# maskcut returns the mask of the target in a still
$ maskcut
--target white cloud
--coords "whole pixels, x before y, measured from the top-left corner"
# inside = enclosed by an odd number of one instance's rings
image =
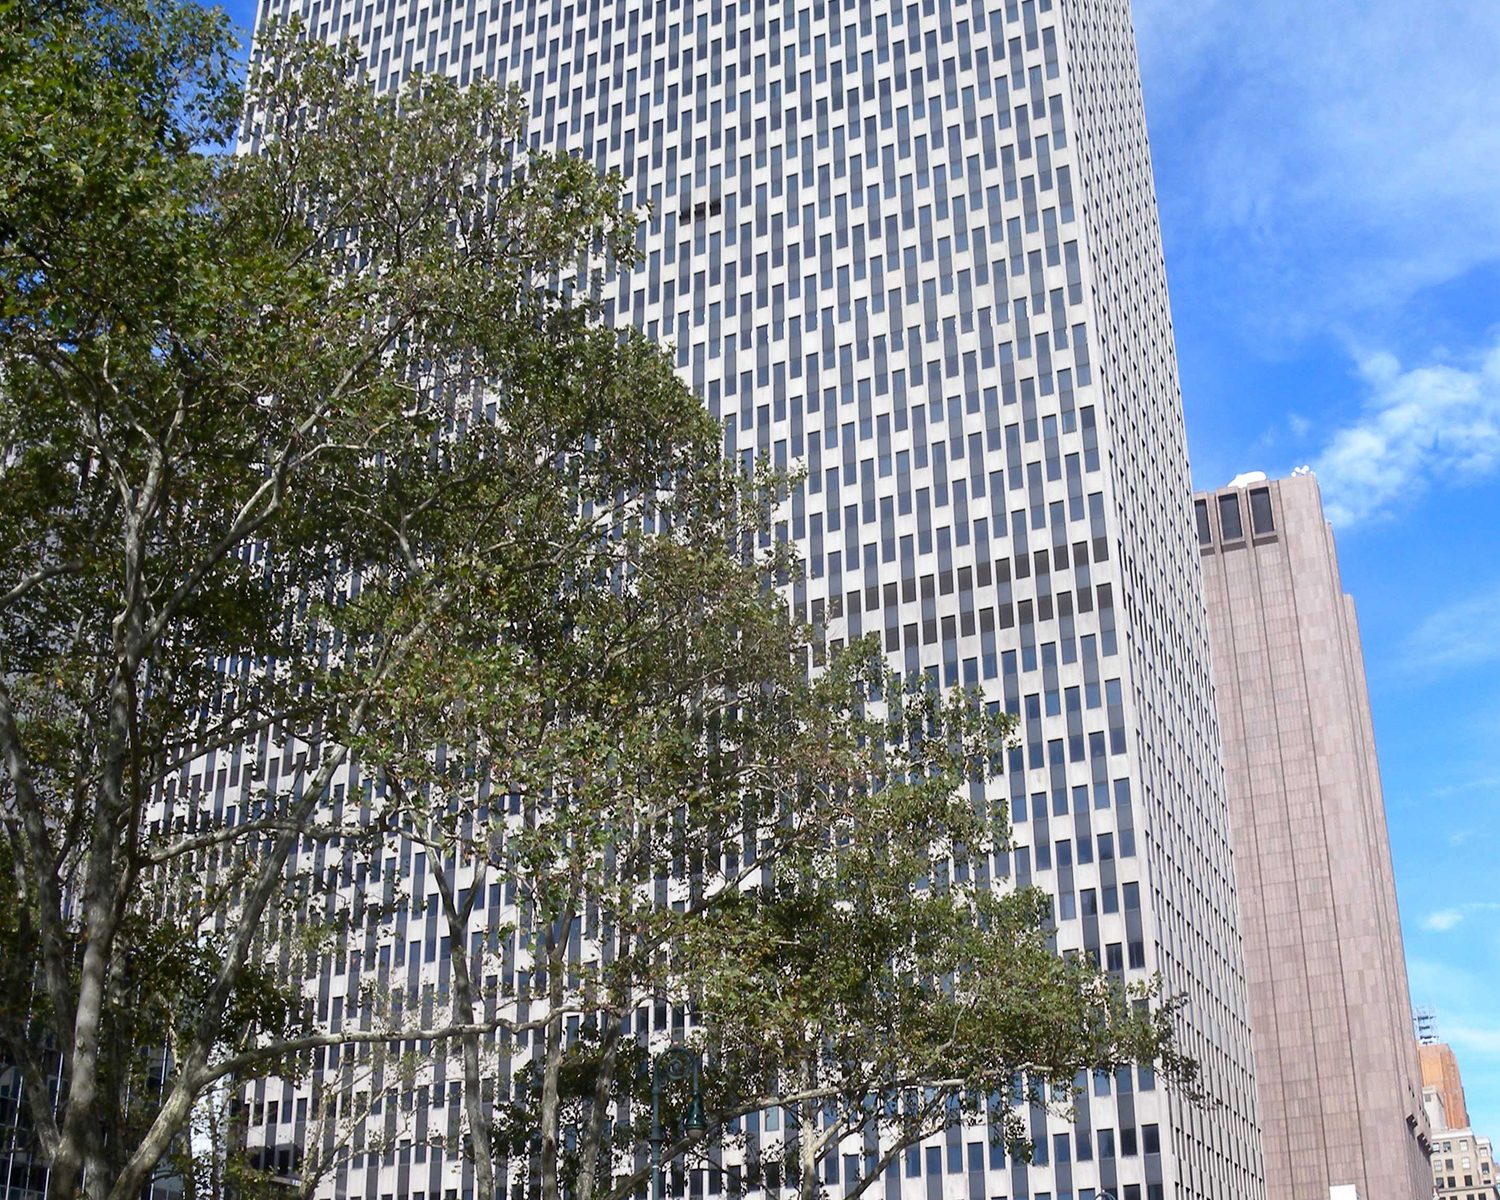
[[[1429,676],[1458,668],[1481,667],[1500,659],[1500,586],[1442,608],[1423,619],[1407,638],[1402,650],[1405,665],[1413,674]],[[1496,780],[1489,779],[1477,782],[1466,790],[1476,790],[1481,786],[1493,788]]]
[[[1449,800],[1456,797],[1465,797],[1477,792],[1500,792],[1500,775],[1482,772],[1456,779],[1452,782],[1431,788],[1426,794],[1433,800]]]
[[[1357,329],[1372,310],[1390,314],[1416,291],[1500,258],[1500,90],[1494,86],[1494,63],[1500,60],[1500,5],[1478,0],[1135,0],[1148,111],[1158,151],[1160,184],[1173,273],[1214,280],[1223,305],[1251,325],[1294,334],[1314,328]]]
[[[1435,911],[1427,915],[1421,923],[1424,930],[1441,933],[1450,931],[1460,925],[1470,916],[1477,913],[1500,910],[1500,903],[1470,903],[1454,907]]]
[[[1468,1050],[1488,1055],[1500,1055],[1500,1028],[1453,1024],[1443,1026],[1444,1039],[1460,1050]]]
[[[1467,1012],[1483,1006],[1489,995],[1488,978],[1465,967],[1443,961],[1409,957],[1407,962],[1409,983],[1413,1003],[1420,1007],[1434,1007],[1440,1014],[1452,1012]]]
[[[1368,355],[1359,364],[1366,395],[1356,421],[1332,433],[1314,464],[1329,515],[1336,525],[1350,525],[1389,514],[1398,502],[1410,499],[1438,481],[1469,481],[1483,477],[1500,466],[1500,345],[1500,340],[1478,356],[1406,368],[1387,352]]]

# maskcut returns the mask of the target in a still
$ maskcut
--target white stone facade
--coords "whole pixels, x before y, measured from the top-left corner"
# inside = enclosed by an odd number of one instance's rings
[[[744,0],[266,0],[261,16],[300,14],[317,37],[355,39],[384,88],[419,70],[490,76],[522,88],[539,143],[572,149],[621,174],[649,220],[642,232],[645,265],[621,283],[611,311],[676,347],[678,367],[723,424],[728,452],[808,468],[781,533],[799,543],[808,570],[789,595],[832,642],[879,632],[895,666],[981,689],[1023,717],[1023,743],[990,794],[1011,805],[1018,848],[991,870],[1055,894],[1058,951],[1084,950],[1126,980],[1161,974],[1189,998],[1184,1036],[1215,1106],[1192,1107],[1139,1071],[1082,1081],[1076,1124],[1033,1110],[1038,1159],[1028,1167],[991,1151],[983,1131],[959,1132],[910,1156],[873,1193],[941,1200],[1262,1200],[1263,1187],[1229,837],[1173,343],[1128,0]],[[469,1175],[455,1160],[417,1147],[353,1159],[326,1184],[327,1196],[470,1196]],[[365,970],[439,980],[435,904],[398,935],[405,962],[366,957]],[[251,1142],[292,1145],[302,1136],[300,1092],[253,1097]],[[414,1140],[457,1116],[428,1091]],[[330,1007],[351,986],[335,963],[312,986]],[[858,1146],[827,1171],[836,1195],[862,1167]],[[713,1195],[717,1180],[694,1178],[692,1196]],[[504,895],[475,917],[493,927]]]

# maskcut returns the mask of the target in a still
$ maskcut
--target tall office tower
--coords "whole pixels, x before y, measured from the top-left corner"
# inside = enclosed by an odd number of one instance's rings
[[[1429,1132],[1410,1020],[1411,1011],[1389,844],[1354,602],[1342,590],[1336,552],[1315,479],[1306,475],[1270,483],[1257,474],[1196,500],[1197,525],[1205,569],[1215,671],[1231,806],[1269,1198],[1278,1200],[1328,1196],[1330,1187],[1355,1186],[1360,1200],[1410,1200],[1430,1196]]]
[[[421,70],[514,83],[530,101],[535,138],[618,171],[649,218],[640,235],[644,262],[611,299],[612,314],[675,346],[678,367],[721,423],[730,455],[807,467],[780,532],[800,545],[806,570],[787,595],[832,645],[875,632],[898,668],[977,688],[1023,717],[1024,738],[991,798],[1012,810],[1017,844],[992,870],[1055,894],[1057,950],[1090,954],[1123,981],[1163,975],[1169,991],[1186,995],[1183,1037],[1212,1103],[1198,1106],[1138,1070],[1084,1079],[1075,1123],[1034,1108],[1035,1161],[1012,1162],[960,1130],[878,1183],[886,1196],[964,1194],[1013,1200],[1258,1200],[1263,1190],[1229,834],[1170,316],[1128,0],[266,0],[261,17],[299,13],[316,36],[354,39],[383,89]],[[834,1191],[855,1185],[863,1150],[852,1146],[825,1173]]]

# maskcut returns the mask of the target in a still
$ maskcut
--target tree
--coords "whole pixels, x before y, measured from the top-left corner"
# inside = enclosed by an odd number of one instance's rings
[[[294,27],[269,38],[249,81],[244,156],[222,155],[240,112],[223,17],[181,0],[63,0],[50,6],[0,3],[0,571],[0,858],[0,984],[27,1004],[4,1011],[0,1046],[20,1071],[53,1197],[132,1198],[158,1169],[217,1186],[190,1158],[195,1118],[226,1146],[225,1091],[276,1074],[348,1091],[348,1076],[318,1077],[312,1052],[354,1046],[371,1089],[325,1111],[327,1165],[379,1091],[409,1079],[414,1050],[452,1054],[461,1076],[465,1143],[486,1193],[506,1174],[550,1199],[615,1200],[641,1187],[647,1013],[663,1012],[706,1051],[712,1130],[666,1147],[670,1161],[700,1152],[749,1113],[787,1108],[798,1122],[793,1174],[811,1196],[816,1162],[846,1132],[868,1129],[883,1155],[948,1122],[998,1115],[1014,1078],[1061,1084],[1082,1067],[1155,1060],[1186,1078],[1169,1038],[1173,1006],[1050,953],[1043,897],[992,894],[985,864],[1007,833],[982,786],[1012,724],[973,700],[888,677],[873,646],[849,648],[810,677],[813,639],[776,592],[797,564],[763,536],[788,480],[740,478],[720,456],[718,430],[654,345],[605,323],[596,296],[605,277],[634,263],[634,226],[617,181],[568,156],[527,148],[522,107],[500,88],[420,77],[378,96],[350,53],[307,44]],[[446,997],[371,985],[340,1018],[324,1017],[301,991],[311,963],[391,935],[404,896],[382,862],[423,854],[447,927],[454,976]],[[484,887],[515,889],[506,926],[479,921]],[[501,943],[517,956],[515,982],[489,984]]]
[[[720,477],[716,430],[654,346],[602,325],[591,291],[598,273],[632,261],[634,228],[617,184],[571,158],[526,150],[521,107],[501,89],[420,79],[397,97],[376,98],[348,57],[285,37],[252,83],[254,156],[221,156],[240,107],[222,14],[167,0],[0,7],[0,468],[6,500],[0,525],[0,745],[7,882],[0,919],[5,987],[29,1006],[6,1011],[5,1050],[27,1081],[26,1101],[55,1196],[135,1197],[216,1080],[244,1077],[339,1036],[311,1026],[295,980],[257,965],[298,951],[285,918],[311,909],[302,847],[320,837],[336,848],[359,818],[334,802],[371,713],[402,666],[447,637],[482,644],[539,612],[550,582],[574,572],[598,581],[618,548],[606,533],[640,496],[710,495]],[[243,812],[187,786],[197,763],[237,750],[246,768]],[[63,1092],[54,1110],[38,1044],[57,1053]],[[284,769],[277,786],[252,784],[274,757]]]
[[[1070,1092],[1079,1071],[1157,1062],[1170,1079],[1190,1086],[1194,1069],[1171,1048],[1174,1006],[1149,987],[1128,992],[1088,962],[1058,957],[1049,941],[1050,899],[1031,889],[996,894],[987,865],[1009,835],[1003,816],[985,804],[982,785],[1011,734],[1012,719],[983,710],[969,694],[938,695],[925,680],[888,677],[876,645],[849,648],[814,680],[804,675],[793,629],[768,610],[704,629],[756,628],[756,645],[777,647],[743,676],[744,662],[693,646],[697,629],[661,637],[649,684],[620,693],[598,676],[540,685],[550,697],[569,696],[539,725],[504,704],[420,722],[421,736],[379,734],[389,827],[425,846],[447,917],[459,1004],[485,953],[469,950],[469,914],[453,897],[475,897],[488,870],[516,884],[516,951],[531,975],[497,997],[502,1010],[541,1005],[549,1015],[539,1046],[514,1054],[514,1085],[493,1114],[471,1107],[468,1127],[479,1158],[498,1157],[526,1195],[622,1200],[645,1185],[651,1056],[663,1049],[662,1016],[705,1056],[708,1127],[667,1147],[669,1165],[733,1141],[741,1119],[782,1109],[795,1124],[774,1154],[739,1144],[765,1186],[795,1185],[804,1198],[819,1195],[818,1168],[844,1137],[862,1134],[875,1149],[861,1192],[907,1147],[957,1122],[987,1123],[1012,1151],[1024,1153],[1028,1134],[1011,1094],[1044,1104]],[[441,741],[445,755],[389,753]],[[481,1077],[469,1062],[464,1083],[478,1097]]]

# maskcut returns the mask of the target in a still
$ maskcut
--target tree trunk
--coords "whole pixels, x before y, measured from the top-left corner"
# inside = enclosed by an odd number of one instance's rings
[[[541,1200],[563,1200],[560,1179],[560,1120],[561,1112],[560,1081],[565,1049],[563,1008],[568,950],[573,933],[582,881],[583,865],[575,847],[569,866],[568,890],[546,931],[547,997],[549,1018],[545,1027],[545,1056],[541,1115]]]
[[[128,1161],[106,1193],[108,1200],[135,1200],[143,1190],[157,1164],[170,1150],[172,1142],[188,1122],[199,1089],[179,1086],[169,1094],[151,1127],[137,1144]],[[180,1067],[181,1078],[191,1078],[205,1069],[204,1056],[195,1052]]]
[[[819,1200],[821,1192],[817,1175],[818,1149],[817,1123],[818,1101],[808,1098],[799,1102],[799,1185],[798,1190],[799,1200]],[[802,1091],[811,1092],[816,1083],[812,1057],[804,1060],[802,1074]]]
[[[270,854],[261,861],[260,871],[239,912],[239,923],[192,1035],[187,1039],[175,1082],[150,1127],[135,1147],[109,1189],[108,1200],[135,1200],[176,1136],[182,1131],[203,1088],[213,1080],[208,1067],[208,1054],[219,1034],[238,973],[246,961],[264,913],[279,886],[286,862],[301,836],[300,832],[327,792],[332,776],[348,758],[347,747],[337,746],[328,751],[299,804],[289,814],[290,831],[280,834]],[[365,700],[356,709],[349,728],[357,735],[362,723]],[[73,1200],[72,1196],[53,1196],[57,1200]]]
[[[560,1103],[560,1084],[563,1055],[563,1018],[559,1011],[563,998],[563,983],[562,974],[564,955],[559,948],[566,942],[554,942],[547,958],[549,1019],[545,1027],[543,1092],[540,1117],[541,1135],[541,1200],[562,1200],[559,1183]],[[553,941],[549,930],[548,941]]]
[[[596,1175],[602,1158],[603,1141],[621,1034],[620,1021],[616,1018],[606,1018],[608,1025],[596,1080],[591,1108],[580,1151],[580,1167],[574,1194],[576,1200],[590,1200],[594,1192]]]
[[[109,1189],[109,1177],[102,1168],[104,1160],[103,1155],[96,1150],[91,1150],[87,1156],[90,1167],[86,1172],[83,1181],[83,1194],[86,1200],[107,1200]]]
[[[7,686],[7,663],[0,653],[0,756],[12,788],[12,800],[20,813],[29,863],[24,879],[18,879],[18,892],[24,893],[28,887],[34,891],[37,938],[44,982],[53,1010],[53,1028],[60,1046],[68,1046],[66,1034],[72,1000],[67,953],[64,948],[61,893],[58,877],[56,855],[41,803],[34,790],[29,759],[24,750]],[[33,1125],[49,1158],[55,1156],[60,1135],[48,1089],[37,1071],[23,1075],[31,1103]],[[7,1025],[7,1032],[25,1044],[18,1048],[29,1059],[31,1041],[23,1024]]]
[[[477,1200],[494,1200],[495,1190],[493,1159],[492,1120],[483,1102],[480,1054],[481,1034],[467,1033],[461,1039],[463,1066],[463,1104],[470,1135],[471,1148],[475,1169],[475,1192]],[[483,874],[477,872],[467,901],[461,911],[456,902],[452,880],[447,875],[446,868],[439,856],[432,867],[448,925],[453,976],[454,1005],[459,1022],[465,1025],[476,1025],[474,988],[468,953],[468,923],[478,889],[483,886]],[[437,857],[435,849],[429,846],[429,859]]]
[[[64,1112],[58,1147],[49,1172],[48,1195],[51,1200],[75,1200],[86,1168],[90,1169],[86,1194],[93,1200],[103,1182],[103,1164],[97,1153],[99,1060],[103,1018],[116,932],[117,894],[120,884],[118,858],[118,826],[125,802],[125,772],[132,713],[129,659],[122,651],[111,684],[107,747],[89,847],[82,905],[87,939],[80,967],[76,1005],[62,1101]],[[122,622],[134,630],[139,624],[139,614],[129,609]]]

